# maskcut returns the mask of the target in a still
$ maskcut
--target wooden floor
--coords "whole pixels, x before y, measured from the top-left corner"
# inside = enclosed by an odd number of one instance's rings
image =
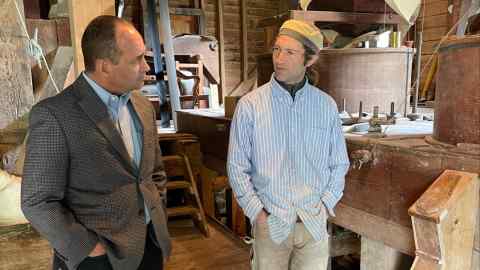
[[[169,230],[173,240],[172,255],[166,266],[166,270],[246,270],[250,269],[249,260],[249,246],[245,245],[238,239],[234,238],[215,223],[211,222],[209,227],[211,236],[208,238],[204,237],[192,224],[189,220],[177,220],[169,223]]]
[[[249,269],[249,247],[239,240],[234,238],[217,225],[212,223],[209,225],[211,236],[207,239],[195,228],[190,220],[178,220],[169,223],[169,228],[173,241],[173,246],[172,255],[166,267],[167,270],[245,270]],[[0,270],[51,270],[52,252],[47,241],[41,238],[38,233],[34,232],[27,225],[19,225],[17,229],[12,233],[5,233],[0,229]]]

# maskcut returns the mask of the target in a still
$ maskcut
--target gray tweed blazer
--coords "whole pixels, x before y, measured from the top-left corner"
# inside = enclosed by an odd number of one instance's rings
[[[106,107],[81,75],[72,85],[56,96],[43,100],[33,107],[30,114],[30,126],[23,177],[21,196],[22,210],[35,229],[50,242],[56,254],[65,261],[69,269],[76,269],[80,262],[85,259],[98,241],[106,247],[108,256],[114,270],[131,270],[137,268],[143,257],[146,234],[145,216],[142,196],[149,211],[163,257],[170,256],[171,245],[167,228],[165,206],[166,192],[165,188],[166,177],[157,138],[154,111],[148,100],[137,93],[132,92],[131,101],[143,127],[143,150],[139,169],[135,168],[121,137],[115,128]]]

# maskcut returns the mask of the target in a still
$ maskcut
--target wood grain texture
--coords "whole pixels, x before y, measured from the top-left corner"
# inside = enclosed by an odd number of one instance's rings
[[[412,206],[409,210],[414,228],[416,249],[416,256],[413,270],[432,269],[424,267],[425,263],[433,265],[434,269],[449,270],[456,270],[471,269],[472,253],[474,246],[474,233],[476,229],[476,212],[473,216],[471,211],[479,205],[479,182],[477,174],[463,172],[446,169]]]
[[[33,269],[40,270],[51,270],[52,250],[48,242],[44,239],[28,225],[18,225],[16,226],[10,226],[11,230],[11,233],[4,233],[0,234],[0,269],[5,270],[29,270]],[[7,228],[1,226],[0,231],[6,231]]]
[[[26,54],[27,40],[27,35],[24,31],[22,24],[24,23],[25,18],[23,14],[23,1],[18,0],[13,1],[9,0],[0,0],[0,23],[1,27],[0,34],[0,131],[29,111],[34,102],[32,86],[30,56]],[[17,2],[21,14],[19,15],[15,6],[15,1]]]
[[[361,169],[352,169],[347,173],[344,195],[340,203],[335,210],[337,216],[330,221],[334,223],[374,240],[379,241],[404,253],[413,255],[415,249],[411,222],[407,210],[442,172],[447,169],[459,170],[469,172],[480,173],[480,159],[479,155],[462,154],[428,143],[423,136],[408,136],[377,139],[364,136],[352,136],[347,135],[346,139],[349,152],[361,149],[374,151],[374,162],[364,164]],[[212,135],[218,131],[217,127],[229,127],[229,120],[222,117],[209,117],[194,115],[187,112],[179,112],[180,131],[194,133],[200,137],[202,152],[208,151],[204,156],[204,165],[223,174],[227,173],[225,169],[228,138],[225,133],[222,142]],[[477,225],[474,250],[480,251],[480,238],[479,227]],[[474,215],[479,219],[478,214],[480,207],[472,209]]]
[[[195,228],[190,220],[176,220],[169,223],[169,227],[172,237],[172,243],[173,247],[170,259],[165,269],[170,270],[208,270],[212,269],[219,270],[245,270],[250,269],[249,260],[249,247],[242,242],[239,238],[234,238],[222,228],[212,222],[209,227],[211,233],[210,238],[206,238],[202,233]],[[30,229],[25,229],[24,227],[16,229],[17,233],[11,233],[7,236],[4,232],[0,234],[0,269],[5,270],[50,270],[53,253],[47,241],[39,236],[37,233]],[[0,232],[5,229],[0,227]],[[22,233],[18,233],[19,231],[25,231]]]
[[[210,223],[210,237],[207,239],[198,231],[194,229],[191,224],[180,221],[173,221],[169,223],[169,227],[173,240],[172,256],[166,266],[166,270],[208,270],[212,269],[219,270],[228,270],[232,269],[239,270],[245,270],[250,269],[249,258],[249,247],[244,244],[238,238],[234,238],[215,223]]]
[[[69,0],[68,6],[69,8],[71,38],[74,50],[74,60],[75,74],[78,75],[83,71],[84,67],[83,55],[81,51],[81,38],[86,27],[94,18],[100,15],[115,15],[115,0]]]

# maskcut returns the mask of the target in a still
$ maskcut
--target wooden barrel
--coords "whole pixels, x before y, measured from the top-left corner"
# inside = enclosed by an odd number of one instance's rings
[[[321,50],[319,60],[314,64],[314,68],[318,73],[318,79],[317,86],[331,95],[335,100],[339,106],[342,106],[342,100],[346,98],[346,110],[349,112],[358,112],[359,108],[359,102],[363,101],[363,110],[369,112],[373,112],[373,106],[379,106],[379,112],[389,112],[391,102],[395,102],[395,106],[396,112],[405,113],[407,96],[409,95],[410,83],[411,64],[413,56],[412,49],[402,48],[355,48],[351,49],[327,49]]]
[[[363,111],[373,112],[373,106],[379,106],[380,112],[390,112],[390,103],[395,102],[395,110],[403,115],[406,111],[406,100],[409,95],[410,85],[411,66],[414,50],[405,48],[355,48],[353,49],[321,49],[319,60],[312,66],[315,72],[316,81],[315,85],[329,94],[334,98],[340,110],[345,97],[346,101],[346,110],[351,113],[356,113],[359,109],[359,102],[363,101]],[[273,70],[273,66],[271,53],[257,56],[257,63],[258,85],[262,85],[270,80]]]
[[[460,38],[452,38],[443,44],[439,51],[439,66],[436,84],[435,109],[434,138],[439,141],[450,144],[465,143],[480,144],[480,35]]]

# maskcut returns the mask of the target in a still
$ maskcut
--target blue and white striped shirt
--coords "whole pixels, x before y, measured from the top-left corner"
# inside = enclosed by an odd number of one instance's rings
[[[344,178],[349,166],[347,151],[336,104],[332,98],[307,82],[296,94],[295,99],[272,77],[271,81],[246,95],[239,101],[231,126],[227,167],[230,183],[238,201],[244,212],[253,223],[259,212],[263,209],[270,213],[268,220],[270,235],[273,241],[277,243],[283,242],[292,230],[298,217],[302,220],[308,230],[317,241],[326,238],[326,207],[330,215],[334,215],[333,209],[342,196],[344,187]]]

